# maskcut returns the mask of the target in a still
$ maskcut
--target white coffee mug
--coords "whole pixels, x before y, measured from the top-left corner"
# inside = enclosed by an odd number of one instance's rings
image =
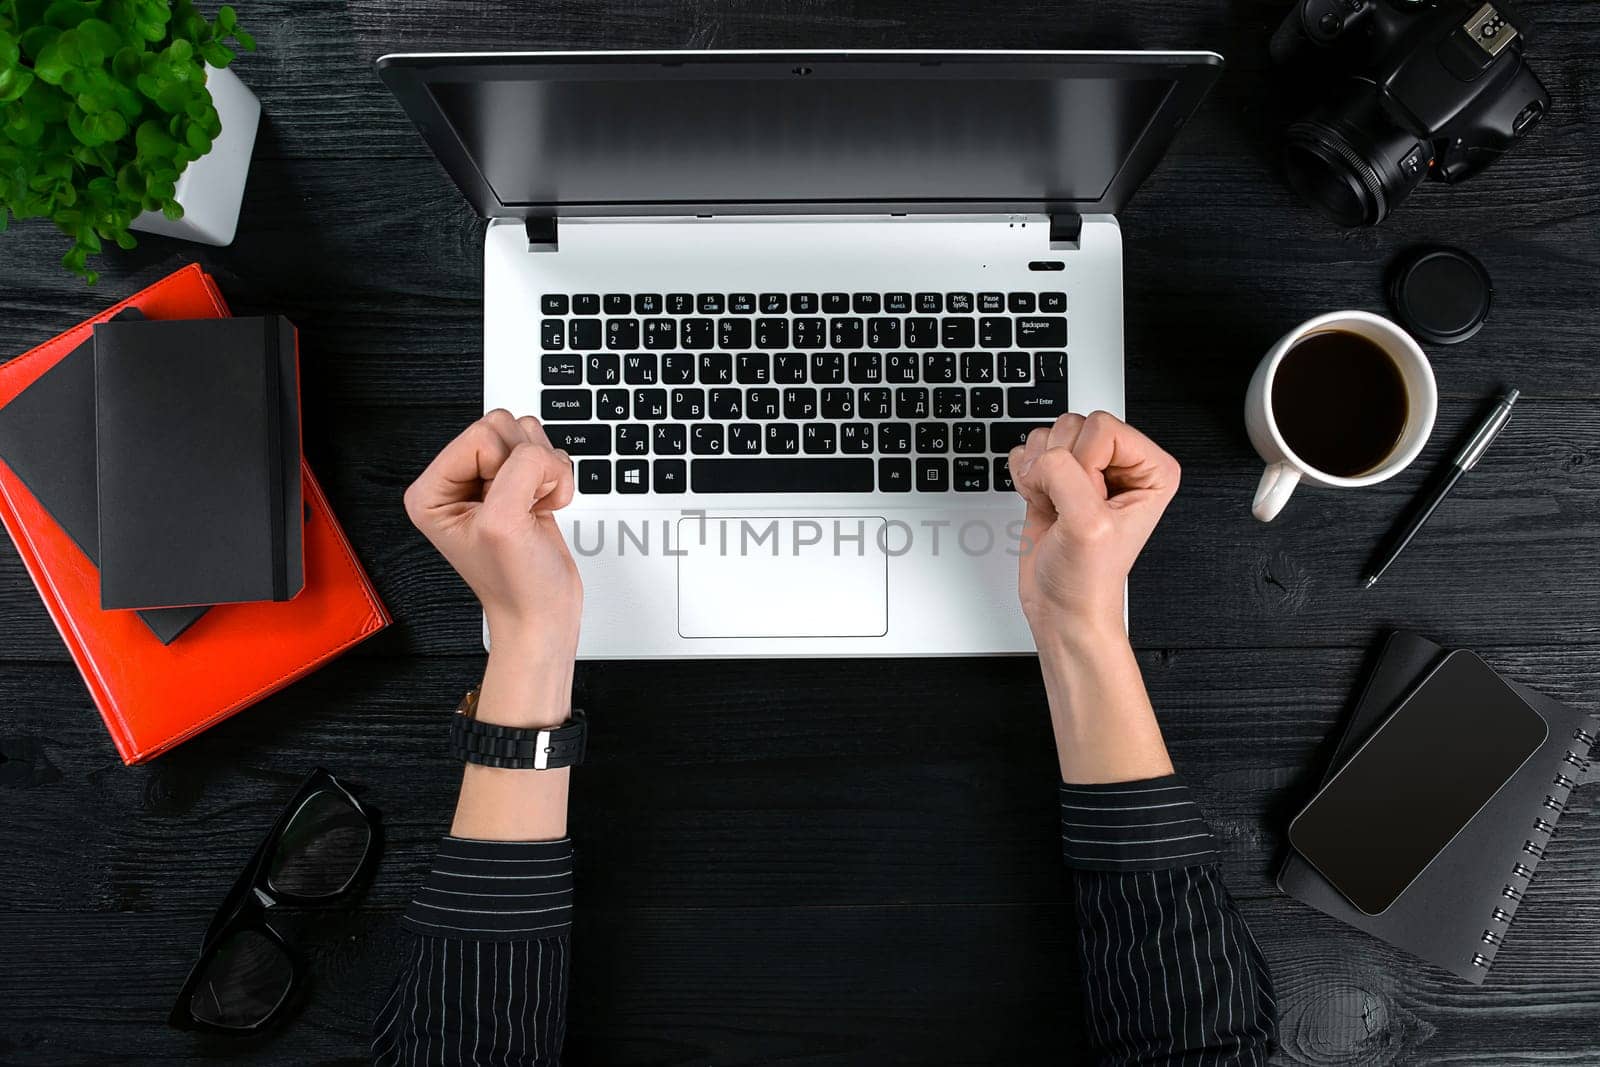
[[[1258,365],[1248,389],[1245,404],[1246,427],[1253,446],[1267,463],[1255,494],[1251,512],[1262,522],[1274,520],[1301,481],[1330,488],[1345,489],[1373,485],[1394,476],[1414,460],[1426,444],[1436,419],[1438,400],[1436,382],[1427,357],[1413,339],[1396,324],[1381,316],[1357,310],[1326,313],[1304,322],[1279,339]],[[1387,457],[1372,470],[1351,478],[1319,471],[1296,455],[1286,442],[1274,416],[1272,398],[1274,377],[1287,352],[1310,334],[1335,331],[1356,334],[1373,342],[1385,351],[1399,368],[1408,397],[1406,423],[1396,444]]]

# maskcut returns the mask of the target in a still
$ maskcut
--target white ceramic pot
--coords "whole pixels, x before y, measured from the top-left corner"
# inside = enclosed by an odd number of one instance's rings
[[[133,230],[174,237],[208,245],[227,246],[234,239],[260,115],[260,101],[231,70],[220,70],[207,66],[207,83],[223,127],[208,154],[186,166],[176,183],[175,199],[185,210],[182,218],[173,222],[158,211],[143,213],[130,223]]]

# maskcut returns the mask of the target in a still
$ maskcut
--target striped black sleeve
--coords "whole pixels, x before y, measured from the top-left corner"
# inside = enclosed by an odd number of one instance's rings
[[[446,838],[441,844],[433,870],[404,915],[401,923],[418,937],[376,1020],[372,1052],[375,1065],[404,1065],[501,1063],[521,1067],[543,1067],[559,1063],[565,1031],[572,900],[572,847],[570,841],[502,842]]]
[[[1220,877],[1217,842],[1184,784],[1172,777],[1106,785],[1061,785],[1063,852],[1075,882],[1086,1005],[1093,1045],[1100,1063],[1180,1064],[1265,1064],[1276,1035],[1275,999],[1265,959]]]

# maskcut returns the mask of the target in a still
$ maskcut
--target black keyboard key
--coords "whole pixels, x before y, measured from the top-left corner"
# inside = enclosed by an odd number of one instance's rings
[[[878,451],[883,453],[898,454],[909,453],[911,449],[911,425],[903,422],[883,422],[878,425]]]
[[[889,313],[902,315],[911,313],[912,307],[912,298],[910,293],[903,292],[887,293],[884,298],[884,310]]]
[[[849,313],[851,306],[849,294],[832,292],[822,294],[822,308],[824,313],[831,315]]]
[[[970,414],[973,419],[998,419],[1004,417],[1004,390],[998,387],[975,387],[970,392]]]
[[[642,293],[633,295],[634,313],[641,315],[662,315],[663,303],[661,293]]]
[[[808,423],[802,430],[802,449],[806,454],[817,455],[833,454],[837,449],[837,429],[835,423],[823,422]]]
[[[852,302],[852,308],[857,315],[869,315],[878,314],[881,308],[881,298],[879,293],[872,292],[853,293]]]
[[[745,455],[760,454],[762,445],[762,427],[754,423],[741,422],[731,424],[727,430],[727,452],[732,455]]]
[[[995,490],[1009,492],[1015,489],[1009,466],[1009,456],[1000,456],[993,459],[993,466],[994,476],[993,481]]]
[[[946,384],[956,382],[956,358],[953,353],[945,352],[925,353],[923,358],[922,381],[937,384]]]
[[[996,422],[990,424],[990,452],[1008,454],[1012,448],[1025,444],[1029,433],[1035,429],[1051,427],[1051,422]]]
[[[770,315],[785,314],[788,309],[788,299],[785,293],[763,293],[759,299],[759,307],[762,314]]]
[[[1015,320],[1016,330],[1016,344],[1021,347],[1034,348],[1062,348],[1068,345],[1068,336],[1067,320],[1063,317],[1044,317],[1023,317]]]
[[[794,314],[801,315],[815,315],[818,309],[819,301],[816,293],[795,293],[790,296],[791,309]]]
[[[949,488],[949,460],[942,458],[919,458],[916,462],[916,473],[915,478],[917,491],[926,492],[946,492]]]
[[[789,321],[785,318],[761,318],[755,321],[755,344],[757,348],[769,350],[789,347]]]
[[[1008,309],[1014,313],[1028,314],[1036,312],[1036,302],[1034,294],[1030,292],[1011,292],[1008,299]]]
[[[797,387],[783,390],[783,418],[791,420],[813,419],[818,415],[818,398],[816,389],[809,387]]]
[[[696,459],[691,466],[691,484],[696,493],[762,493],[871,492],[874,484],[872,459],[863,457],[797,458],[788,459]]]
[[[669,314],[676,315],[685,315],[692,314],[694,310],[694,298],[692,294],[684,293],[673,293],[666,296],[666,308]]]
[[[1039,294],[1039,311],[1044,313],[1065,312],[1067,308],[1067,295],[1063,292],[1044,292]]]
[[[577,315],[598,315],[602,311],[599,294],[577,294],[572,297],[572,305],[573,313]]]
[[[885,366],[885,381],[892,383],[911,383],[919,380],[919,357],[914,353],[899,352],[887,354]]]
[[[765,451],[772,455],[786,455],[798,453],[799,445],[799,427],[792,423],[771,423],[766,426],[765,443]]]
[[[810,361],[810,381],[819,384],[836,384],[844,382],[845,355],[835,352],[821,352],[812,355]]]
[[[663,460],[657,459],[653,465],[653,491],[658,494],[680,494],[687,491],[687,461],[671,459]]]
[[[916,294],[916,310],[922,314],[938,314],[944,310],[943,296],[939,293],[924,292]]]
[[[1063,383],[1055,383],[1033,387],[1014,387],[1007,392],[1008,418],[1054,418],[1067,412],[1067,391]]]
[[[722,455],[724,450],[724,427],[717,423],[702,423],[689,428],[689,443],[691,453],[697,455]]]
[[[905,346],[914,349],[923,349],[936,347],[939,342],[939,328],[937,319],[929,317],[913,317],[905,320],[903,334]]]
[[[566,348],[566,326],[564,321],[552,319],[541,322],[541,349],[548,351],[558,351]]]
[[[989,487],[989,462],[986,458],[958,457],[954,461],[953,484],[956,492],[986,492]]]
[[[667,385],[691,384],[694,380],[695,357],[689,353],[676,352],[664,354],[661,359],[661,381]]]
[[[693,350],[705,350],[713,347],[715,332],[714,326],[715,320],[707,318],[687,318],[682,321],[682,347]]]
[[[602,346],[602,324],[600,319],[573,319],[568,321],[568,346],[575,350],[599,350]]]
[[[616,443],[614,451],[620,455],[646,455],[649,450],[650,428],[642,423],[623,423],[616,426]]]
[[[1035,356],[1035,381],[1041,383],[1065,382],[1067,378],[1067,358],[1065,352],[1037,352]]]
[[[723,318],[718,322],[718,346],[723,349],[748,349],[752,347],[752,325],[750,320],[737,318]]]
[[[546,385],[582,385],[582,369],[579,359],[575,356],[545,354],[541,359],[541,384]]]
[[[974,310],[973,294],[964,292],[952,292],[945,295],[946,309],[950,314],[971,314]]]
[[[987,452],[985,425],[977,422],[957,422],[953,428],[952,444],[955,453],[974,454]]]
[[[741,353],[735,357],[735,376],[738,383],[748,385],[761,385],[771,381],[771,358],[769,354],[763,353]]]
[[[848,375],[850,383],[859,384],[875,384],[883,380],[882,354],[874,351],[859,351],[850,354],[848,364]]]
[[[686,427],[676,423],[666,423],[655,426],[652,437],[652,449],[656,455],[682,455],[686,450]]]
[[[985,384],[994,381],[994,355],[988,352],[968,352],[961,357],[961,380],[966,383]]]
[[[743,418],[743,391],[736,388],[711,389],[709,400],[709,415],[713,419],[726,421]]]
[[[704,390],[699,388],[680,388],[671,390],[670,401],[671,417],[676,420],[692,420],[704,417],[706,400]]]
[[[611,492],[611,463],[607,460],[582,460],[577,464],[576,485],[578,492],[586,494],[607,494]]]
[[[546,315],[564,315],[569,313],[569,298],[564,294],[545,294],[541,300],[541,314]]]
[[[611,427],[603,424],[578,424],[552,423],[544,428],[553,448],[564,450],[574,456],[604,456],[611,452]]]
[[[606,347],[615,350],[623,349],[627,350],[638,349],[640,342],[640,321],[634,318],[615,318],[606,321]]]
[[[989,349],[1007,348],[1012,342],[1012,326],[1010,318],[994,317],[984,317],[979,320],[979,346]]]
[[[958,419],[966,417],[966,390],[959,387],[938,388],[933,391],[933,416],[939,419]]]
[[[929,418],[929,394],[927,388],[915,387],[904,387],[895,390],[895,417],[899,419],[919,420]]]
[[[863,388],[858,390],[857,398],[859,415],[864,418],[881,419],[891,417],[891,391],[887,388]]]
[[[541,419],[548,421],[586,421],[593,418],[593,395],[588,389],[546,389],[541,392]]]
[[[628,315],[632,313],[632,300],[627,294],[613,294],[605,294],[603,301],[604,312],[608,315]]]
[[[856,317],[830,319],[830,348],[853,349],[863,347],[863,320]]]
[[[824,419],[841,420],[852,419],[855,415],[855,395],[853,389],[837,387],[821,389],[820,413]]]
[[[840,451],[849,454],[871,453],[874,449],[874,429],[872,424],[864,422],[845,422],[839,426]]]
[[[612,385],[620,381],[621,367],[620,356],[608,353],[595,353],[585,358],[587,383],[593,385]]]
[[[668,395],[666,389],[636,389],[633,397],[635,417],[643,420],[658,421],[666,418],[668,414]]]
[[[1011,384],[1028,382],[1032,363],[1027,353],[1017,352],[1005,352],[1000,354],[998,378],[1000,382]]]
[[[733,356],[724,352],[701,353],[698,362],[698,382],[705,385],[730,385],[733,381]]]
[[[899,318],[880,318],[869,319],[867,327],[867,342],[870,347],[877,349],[897,348],[901,346],[901,327]]]
[[[728,310],[730,314],[741,315],[750,315],[756,312],[756,296],[752,293],[731,293],[728,298]]]
[[[748,390],[746,397],[746,412],[748,417],[763,420],[777,419],[780,413],[780,391],[775,388],[755,388]]]
[[[649,464],[648,460],[632,459],[623,459],[616,462],[616,487],[619,494],[643,494],[649,490]]]
[[[696,307],[702,315],[719,315],[723,313],[725,306],[724,296],[720,293],[703,293],[698,296]]]
[[[978,312],[986,314],[991,314],[1006,311],[1006,301],[1005,294],[996,292],[985,292],[978,294]]]
[[[819,349],[825,346],[827,339],[826,320],[819,318],[796,318],[791,321],[793,346],[802,349]]]
[[[632,353],[622,357],[624,383],[631,385],[654,385],[658,380],[658,357],[653,353]]]
[[[678,347],[678,333],[677,320],[666,318],[645,319],[643,333],[643,345],[647,350],[666,350]]]
[[[969,318],[948,318],[943,318],[940,338],[942,346],[946,348],[965,349],[975,347],[975,322]]]
[[[902,458],[880,458],[878,464],[879,490],[883,492],[909,492],[911,488],[912,473],[911,460]]]
[[[599,389],[596,395],[596,418],[608,421],[619,421],[629,417],[629,390],[620,388]]]
[[[792,384],[803,383],[806,379],[808,357],[799,353],[780,353],[774,356],[773,380],[780,384]]]
[[[949,449],[949,425],[941,422],[924,422],[915,425],[916,451],[923,454],[934,453],[943,453]]]

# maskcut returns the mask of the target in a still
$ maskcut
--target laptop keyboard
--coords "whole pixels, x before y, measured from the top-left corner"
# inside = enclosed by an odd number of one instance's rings
[[[1061,291],[1024,292],[672,293],[544,294],[540,298],[540,417],[552,442],[575,458],[578,492],[588,494],[895,492],[982,493],[1012,490],[1005,455],[1031,431],[1067,411],[1067,296]]]

